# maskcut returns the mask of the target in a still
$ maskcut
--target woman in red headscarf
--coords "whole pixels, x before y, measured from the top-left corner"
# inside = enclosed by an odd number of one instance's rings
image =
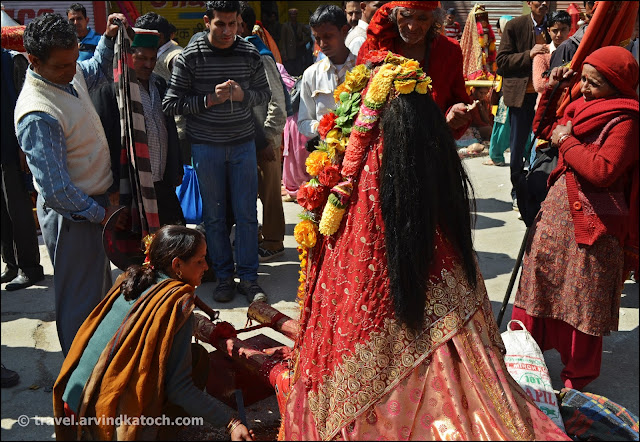
[[[463,73],[463,58],[459,43],[454,39],[442,35],[438,29],[434,14],[440,1],[393,1],[385,4],[377,10],[367,29],[367,37],[358,54],[357,64],[365,63],[375,51],[390,51],[419,61],[424,70],[432,79],[432,94],[434,100],[445,115],[447,123],[457,139],[463,135],[471,121],[471,117],[467,114],[466,107],[471,101],[466,91]]]
[[[547,112],[548,118],[539,122],[542,138],[548,139],[559,148],[559,164],[549,177],[549,192],[534,222],[523,264],[523,270],[513,310],[513,319],[520,319],[535,338],[542,350],[557,348],[564,366],[561,377],[566,387],[580,390],[599,376],[602,356],[602,336],[618,329],[618,319],[622,286],[630,270],[638,270],[639,171],[639,115],[636,88],[638,84],[638,64],[629,51],[617,46],[608,46],[597,50],[588,56],[582,65],[580,97],[568,105],[560,122],[554,122],[555,112]],[[543,94],[539,108],[544,109],[548,102],[557,102],[559,96],[551,96],[553,87],[560,81],[568,83],[575,73],[565,66],[552,70],[547,91]]]
[[[311,153],[307,164],[319,178],[310,181],[302,206],[306,209],[294,231],[302,256],[300,333],[294,346],[293,373],[282,413],[281,440],[568,440],[565,434],[537,407],[506,370],[502,354],[504,349],[473,249],[471,233],[472,188],[440,108],[428,93],[429,80],[416,62],[387,52],[371,56],[371,72],[360,65],[350,72],[352,77],[339,86],[341,98],[340,118],[330,117],[321,121],[324,147]],[[335,156],[342,139],[341,130],[351,129],[341,166],[330,163],[328,152]],[[331,189],[326,206],[317,204]],[[329,169],[340,175],[330,182]],[[355,109],[355,122],[348,120]],[[319,220],[318,234],[313,220]],[[343,216],[334,222],[340,210]]]

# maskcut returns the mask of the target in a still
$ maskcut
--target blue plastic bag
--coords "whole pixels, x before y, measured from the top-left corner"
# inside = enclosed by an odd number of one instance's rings
[[[188,224],[199,224],[203,222],[202,211],[202,202],[196,173],[192,166],[184,165],[184,170],[183,181],[181,185],[176,187],[176,193],[180,203],[185,219]]]

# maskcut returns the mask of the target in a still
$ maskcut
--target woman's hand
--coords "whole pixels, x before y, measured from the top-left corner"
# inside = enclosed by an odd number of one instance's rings
[[[572,135],[572,122],[568,121],[566,125],[557,125],[554,129],[551,138],[551,144],[559,147],[562,143],[568,136]]]
[[[564,87],[568,86],[570,81],[577,72],[573,71],[571,68],[564,66],[560,66],[552,69],[549,79],[546,87],[550,89],[556,86],[556,84],[561,83],[561,86]]]
[[[232,431],[230,436],[232,441],[252,441],[256,438],[253,430],[249,430],[245,425],[239,424]]]

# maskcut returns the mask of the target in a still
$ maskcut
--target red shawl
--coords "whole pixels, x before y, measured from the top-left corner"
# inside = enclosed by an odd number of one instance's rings
[[[564,117],[556,124],[565,124],[570,120],[573,126],[572,135],[562,144],[557,168],[549,175],[550,186],[563,174],[567,174],[567,189],[577,243],[591,245],[603,234],[615,234],[625,248],[625,269],[638,269],[638,238],[640,183],[638,164],[639,156],[638,100],[629,98],[605,98],[589,101],[578,99],[567,107]],[[555,125],[551,125],[544,132],[550,134]],[[628,214],[624,215],[623,206],[628,206]]]
[[[463,58],[461,49],[457,41],[439,34],[434,40],[431,47],[428,66],[426,73],[432,78],[432,97],[446,116],[451,106],[457,103],[471,104],[471,100],[466,91],[463,73]],[[389,20],[389,14],[394,7],[401,6],[416,9],[428,9],[426,4],[435,2],[391,2],[384,5],[377,10],[367,29],[367,38],[358,54],[357,64],[366,63],[369,59],[369,55],[375,51],[389,51],[403,55],[397,46],[397,41],[400,37],[396,25]],[[459,138],[467,130],[468,124],[454,131],[454,137]],[[425,3],[424,7],[420,8],[412,6],[406,6],[405,3]],[[420,63],[424,69],[424,62]]]

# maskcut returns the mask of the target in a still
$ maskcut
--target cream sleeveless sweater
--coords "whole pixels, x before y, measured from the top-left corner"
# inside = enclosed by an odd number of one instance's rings
[[[162,77],[168,84],[170,81],[172,73],[169,67],[170,62],[179,54],[183,51],[182,47],[177,45],[173,45],[158,57],[154,72]]]
[[[67,149],[67,170],[73,184],[88,196],[104,194],[111,185],[113,181],[108,143],[100,120],[90,98],[84,76],[78,65],[74,81],[74,87],[78,94],[78,98],[27,73],[24,85],[17,101],[14,116],[14,121],[16,128],[19,121],[28,114],[34,112],[43,112],[49,114],[58,121],[64,133]],[[34,182],[36,189],[40,194],[38,184]]]

